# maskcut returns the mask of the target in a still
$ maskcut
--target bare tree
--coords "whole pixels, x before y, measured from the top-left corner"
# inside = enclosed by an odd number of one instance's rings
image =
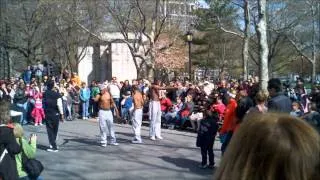
[[[267,35],[267,23],[266,18],[267,20],[266,13],[266,0],[258,0],[258,7],[259,21],[257,25],[257,34],[259,39],[260,57],[260,67],[259,72],[260,70],[260,89],[265,90],[267,90],[268,81],[269,77],[268,68],[268,55],[269,53]]]

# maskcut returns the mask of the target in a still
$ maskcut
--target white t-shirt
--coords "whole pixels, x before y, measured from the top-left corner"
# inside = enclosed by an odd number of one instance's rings
[[[110,92],[110,93],[113,98],[120,98],[120,89],[117,84],[115,84],[111,83],[111,85],[110,83],[108,87]]]

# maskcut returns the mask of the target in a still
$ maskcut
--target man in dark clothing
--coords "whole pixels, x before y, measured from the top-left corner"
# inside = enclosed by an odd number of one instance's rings
[[[238,122],[236,123],[241,123],[244,117],[249,109],[254,106],[253,100],[249,97],[246,91],[247,90],[242,90],[238,93],[240,94],[240,99],[238,100],[238,104],[236,110],[236,117],[238,118]]]
[[[291,109],[291,103],[292,103],[289,97],[285,96],[282,92],[282,87],[281,82],[279,79],[275,78],[271,79],[270,79],[268,83],[268,90],[271,98],[268,102],[268,111],[275,112],[286,113],[290,113]]]
[[[58,152],[57,146],[56,143],[56,139],[58,131],[59,125],[59,120],[63,121],[64,117],[63,115],[63,111],[62,98],[60,94],[52,90],[54,86],[54,82],[50,81],[49,83],[48,81],[48,90],[44,93],[43,100],[44,108],[46,116],[46,125],[50,147],[47,151],[52,152]]]

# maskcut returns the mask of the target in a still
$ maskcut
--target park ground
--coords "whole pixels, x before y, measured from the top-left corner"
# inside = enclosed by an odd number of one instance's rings
[[[120,146],[114,146],[100,147],[97,142],[98,141],[99,129],[97,120],[92,119],[90,120],[84,120],[68,121],[61,123],[58,135],[58,139],[59,153],[47,152],[48,144],[47,136],[45,126],[41,126],[35,127],[31,125],[25,127],[25,134],[27,138],[31,133],[37,133],[38,137],[38,146],[36,158],[42,162],[45,168],[42,174],[43,178],[47,180],[57,180],[62,179],[71,180],[75,179],[80,180],[106,180],[111,179],[150,180],[154,179],[158,180],[167,179],[212,179],[214,170],[210,169],[200,169],[198,166],[201,160],[200,149],[196,147],[196,133],[186,131],[182,131],[163,129],[162,132],[163,140],[152,141],[148,139],[149,128],[146,126],[142,126],[142,136],[145,144],[131,144],[132,136],[132,130],[130,125],[126,124],[115,124],[116,136]],[[221,156],[220,151],[220,143],[216,141],[214,149],[216,165],[218,164]]]

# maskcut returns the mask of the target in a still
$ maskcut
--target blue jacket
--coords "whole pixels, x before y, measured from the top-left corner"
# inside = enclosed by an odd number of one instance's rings
[[[87,88],[81,88],[80,91],[80,97],[81,101],[88,101],[90,98],[91,93],[89,88],[85,87]]]
[[[285,113],[290,113],[292,109],[291,106],[292,102],[291,102],[290,98],[280,93],[279,94],[271,98],[268,103],[268,111],[272,112]]]
[[[128,97],[125,101],[124,106],[123,104],[123,108],[130,109],[132,107],[133,103],[133,98],[132,97]]]

